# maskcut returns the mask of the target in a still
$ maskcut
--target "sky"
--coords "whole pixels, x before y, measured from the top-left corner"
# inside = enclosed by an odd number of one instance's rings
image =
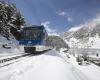
[[[77,26],[81,24],[84,24],[85,22],[94,18],[98,15],[100,14],[100,0],[9,0],[9,2],[11,2],[15,3],[17,7],[21,12],[22,14],[28,22],[29,23],[33,25],[42,25],[40,24],[47,26],[46,28],[50,31],[52,31],[49,33],[52,33],[57,34],[62,33],[75,26]]]

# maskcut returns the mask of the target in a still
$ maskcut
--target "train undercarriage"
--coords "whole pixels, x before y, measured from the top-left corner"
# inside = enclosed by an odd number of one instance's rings
[[[29,53],[33,54],[37,52],[41,52],[46,51],[52,49],[50,47],[46,46],[26,46],[24,47],[24,51],[25,53]]]

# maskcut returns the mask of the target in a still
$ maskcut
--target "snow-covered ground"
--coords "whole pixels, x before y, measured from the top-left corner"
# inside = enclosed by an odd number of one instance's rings
[[[70,57],[68,61],[68,62],[76,68],[79,69],[77,70],[84,74],[88,77],[88,80],[100,80],[100,67],[93,64],[92,63],[88,64],[78,65],[77,61],[76,63],[76,58],[71,55],[69,55]]]
[[[18,46],[18,41],[14,40],[16,39],[7,40],[4,36],[3,38],[0,34],[0,59],[4,57],[9,57],[22,54],[23,53],[23,49],[20,49],[19,44]],[[5,45],[5,48],[2,46]]]
[[[76,58],[72,56],[67,53],[63,52],[64,50],[65,52],[65,49],[61,49],[59,52],[55,50],[53,50],[49,51],[44,54],[34,56],[30,56],[22,57],[16,60],[12,61],[12,64],[2,67],[0,67],[0,80],[99,80],[100,76],[99,78],[100,72],[100,67],[97,66],[93,64],[89,65],[79,66],[76,61],[75,59]],[[0,47],[0,59],[2,59],[8,57],[15,56],[16,53],[16,55],[20,55],[20,53],[22,53],[15,44],[11,44],[12,49],[7,49]],[[1,45],[6,44],[9,44],[9,42],[5,43],[1,42],[0,46]],[[1,66],[6,63],[0,63]]]
[[[44,54],[35,56],[21,58],[19,61],[8,66],[0,68],[0,80],[89,80],[88,77],[81,72],[70,63],[67,60],[67,58],[64,59],[63,56],[64,55],[62,55],[58,52],[54,50],[52,50]]]

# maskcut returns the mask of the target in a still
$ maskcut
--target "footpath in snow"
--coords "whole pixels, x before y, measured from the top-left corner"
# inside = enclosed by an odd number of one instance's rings
[[[81,73],[80,73],[69,63],[64,59],[63,58],[59,53],[58,55],[58,52],[54,50],[53,50],[51,51],[50,51],[44,54],[35,56],[22,58],[22,60],[20,60],[20,61],[10,65],[6,67],[0,68],[0,80],[89,80],[86,76]]]

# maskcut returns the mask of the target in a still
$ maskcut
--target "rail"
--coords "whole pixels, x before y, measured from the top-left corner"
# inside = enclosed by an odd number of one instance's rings
[[[49,50],[45,50],[40,52],[29,53],[25,54],[12,57],[8,58],[1,59],[0,62],[0,68],[6,66],[7,66],[14,63],[15,62],[17,62],[17,59],[28,56],[30,57],[43,54],[51,50],[52,49],[47,49]]]

